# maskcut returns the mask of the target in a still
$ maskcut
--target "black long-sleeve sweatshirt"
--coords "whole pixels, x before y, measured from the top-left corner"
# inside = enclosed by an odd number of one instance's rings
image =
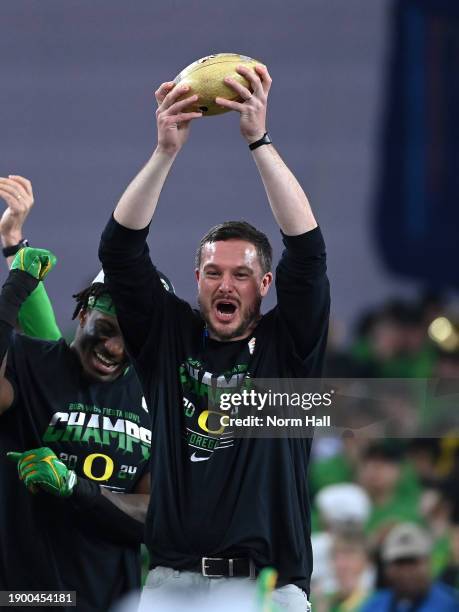
[[[146,538],[152,566],[166,566],[178,569],[195,569],[203,557],[250,557],[258,567],[273,566],[279,571],[279,585],[295,583],[308,593],[312,563],[307,473],[311,439],[237,439],[211,425],[208,418],[220,390],[230,391],[240,384],[241,375],[253,378],[317,378],[321,375],[329,319],[329,289],[324,242],[319,228],[295,237],[283,236],[285,248],[276,271],[277,306],[263,316],[251,336],[241,341],[221,342],[208,338],[202,317],[185,302],[164,290],[150,258],[146,238],[149,230],[130,230],[120,225],[112,217],[103,233],[99,254],[124,337],[143,387],[152,419],[151,501],[146,523]]]

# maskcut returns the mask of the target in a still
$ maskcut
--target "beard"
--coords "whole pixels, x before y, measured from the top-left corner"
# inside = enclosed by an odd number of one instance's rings
[[[260,309],[262,300],[261,296],[257,296],[251,306],[241,311],[241,322],[237,328],[225,330],[217,330],[212,324],[209,312],[213,306],[208,307],[207,305],[203,304],[198,296],[197,300],[200,308],[200,312],[205,322],[208,329],[217,340],[224,341],[229,341],[240,336],[249,335],[251,329],[260,318]]]

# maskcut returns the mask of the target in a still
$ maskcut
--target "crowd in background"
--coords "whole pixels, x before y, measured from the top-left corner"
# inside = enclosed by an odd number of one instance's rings
[[[312,600],[314,612],[373,612],[392,609],[388,603],[393,594],[399,601],[407,600],[407,611],[415,600],[428,599],[426,610],[459,610],[459,603],[451,603],[459,588],[459,430],[455,429],[454,383],[418,407],[418,423],[414,435],[404,434],[403,426],[399,437],[367,436],[350,431],[339,437],[317,438],[314,442],[310,474],[310,486],[313,503],[312,525],[314,561]],[[332,329],[325,376],[330,378],[435,379],[445,385],[459,378],[459,342],[453,307],[437,295],[430,294],[416,301],[392,300],[362,315],[346,350],[337,348]]]

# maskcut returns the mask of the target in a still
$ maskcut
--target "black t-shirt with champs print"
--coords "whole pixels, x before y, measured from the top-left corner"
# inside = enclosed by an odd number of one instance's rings
[[[78,610],[83,612],[106,611],[119,596],[140,586],[140,546],[122,546],[101,529],[100,522],[92,519],[90,511],[78,511],[70,500],[57,498],[44,492],[32,495],[19,480],[16,465],[6,458],[7,451],[23,451],[46,446],[80,476],[93,480],[115,492],[124,493],[133,492],[139,480],[149,468],[151,434],[148,414],[138,379],[132,367],[112,383],[91,382],[84,374],[77,356],[64,340],[49,342],[29,338],[20,334],[14,334],[8,354],[6,375],[15,389],[15,404],[0,417],[0,590],[76,590]]]
[[[307,473],[311,439],[235,439],[225,433],[214,436],[207,421],[216,387],[236,388],[244,376],[263,378],[316,378],[321,374],[327,335],[330,302],[323,237],[319,228],[295,237],[283,236],[285,248],[276,270],[277,306],[263,316],[250,338],[234,342],[218,342],[207,337],[204,321],[186,302],[164,291],[146,245],[147,230],[129,230],[111,218],[103,234],[99,253],[110,293],[114,301],[123,335],[145,392],[151,415],[154,458],[151,468],[151,499],[161,503],[150,503],[146,527],[146,541],[150,552],[151,566],[165,566],[177,569],[196,569],[202,557],[251,557],[258,568],[273,566],[279,571],[279,584],[295,583],[308,593],[312,563],[310,532],[310,508],[307,483]]]

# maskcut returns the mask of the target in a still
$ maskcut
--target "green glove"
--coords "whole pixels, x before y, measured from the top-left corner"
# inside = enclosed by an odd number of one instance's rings
[[[63,462],[59,460],[53,451],[47,447],[40,448],[22,452],[7,452],[8,458],[17,463],[19,477],[24,483],[31,493],[36,493],[40,488],[54,495],[61,497],[70,497],[76,484],[77,478],[75,472],[68,469]]]
[[[11,270],[16,269],[24,271],[28,273],[35,278],[42,281],[55,264],[56,262],[56,258],[53,253],[47,250],[29,247],[24,247],[17,252],[11,266]]]

